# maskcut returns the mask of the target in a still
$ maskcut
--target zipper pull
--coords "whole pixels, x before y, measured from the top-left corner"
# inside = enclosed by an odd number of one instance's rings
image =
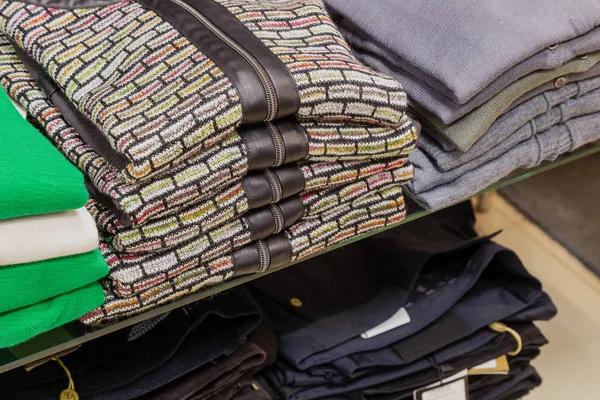
[[[60,393],[59,400],[79,400],[79,396],[75,389],[74,380],[73,382],[72,376],[69,370],[61,359],[57,357],[54,357],[53,360],[57,362],[61,366],[65,372],[68,378],[69,382],[68,388],[64,390]]]
[[[512,335],[516,342],[517,342],[517,346],[516,350],[506,353],[511,356],[516,356],[521,352],[522,348],[522,340],[518,332],[501,322],[495,322],[490,324],[489,323],[489,328],[494,331],[500,333],[505,333],[507,332]]]

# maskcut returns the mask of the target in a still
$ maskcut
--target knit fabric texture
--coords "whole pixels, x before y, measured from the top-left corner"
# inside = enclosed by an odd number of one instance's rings
[[[83,181],[82,174],[65,160],[62,156],[39,132],[23,119],[11,102],[6,93],[0,91],[0,209],[0,220],[25,216],[29,216],[77,209],[85,205],[88,196]]]
[[[465,103],[459,103],[447,97],[442,93],[426,84],[421,79],[424,75],[418,70],[415,76],[398,66],[403,65],[403,61],[395,58],[390,58],[390,53],[362,36],[351,31],[352,27],[345,27],[350,32],[346,33],[344,27],[349,23],[345,19],[341,24],[341,30],[354,46],[361,60],[379,70],[390,74],[401,81],[412,101],[427,110],[445,124],[451,124],[485,103],[512,83],[536,71],[556,69],[569,61],[600,50],[600,28],[596,28],[584,35],[548,48],[544,48],[538,53],[502,73],[489,86],[485,86]],[[462,48],[463,56],[470,50]],[[467,80],[465,85],[469,85],[472,80]]]
[[[108,282],[117,296],[126,297],[135,295],[141,291],[167,279],[175,277],[184,272],[222,256],[256,240],[265,239],[267,237],[254,237],[247,218],[240,217],[200,235],[178,243],[179,235],[170,236],[159,241],[168,245],[165,249],[140,248],[147,251],[140,253],[124,253],[110,249],[113,253],[110,260],[111,270]],[[396,188],[398,184],[406,184],[412,175],[412,167],[382,173],[350,185],[307,193],[300,197],[306,211],[302,219],[317,220],[324,214],[330,215],[337,210],[348,211],[347,203],[360,204],[363,198],[372,200],[375,194],[391,186]],[[273,225],[273,234],[279,233]],[[110,236],[104,240],[110,241]]]
[[[118,171],[88,146],[48,100],[18,59],[11,44],[0,34],[0,82],[8,92],[18,100],[36,120],[61,152],[83,171],[97,191],[105,195],[111,200],[116,211],[134,226],[162,216],[176,213],[186,206],[215,195],[216,191],[229,185],[240,179],[248,172],[247,150],[242,138],[236,132],[220,143],[194,156],[162,176],[137,184],[126,183],[119,176]],[[325,161],[343,160],[348,161],[370,158],[369,154],[380,156],[396,156],[409,153],[416,145],[417,131],[408,116],[404,115],[398,128],[363,127],[341,123],[325,123],[304,122],[303,127],[307,130],[309,145],[309,159]]]
[[[523,126],[498,145],[478,157],[455,168],[446,171],[435,168],[430,168],[432,158],[419,151],[415,152],[412,156],[420,172],[411,183],[411,188],[418,193],[428,191],[440,186],[449,185],[457,179],[499,158],[503,158],[507,152],[524,142],[556,126],[581,116],[600,112],[600,89],[580,98],[567,101],[530,121],[530,123]],[[426,156],[429,160],[422,160]]]
[[[543,161],[553,161],[560,155],[594,141],[600,139],[600,112],[572,119],[557,125],[518,144],[500,156],[466,173],[451,177],[446,183],[441,183],[429,190],[418,190],[408,185],[407,192],[424,207],[428,209],[439,209],[469,197],[502,178],[518,168],[531,168],[537,166]],[[417,149],[411,157],[416,173],[423,177],[431,176],[435,168],[430,159]]]
[[[418,0],[381,0],[375,4],[368,0],[325,0],[326,4],[335,16],[342,30],[349,33],[346,37],[353,48],[379,59],[395,71],[394,75],[404,84],[411,99],[433,111],[423,96],[445,98],[447,103],[464,104],[483,91],[491,89],[492,96],[505,86],[536,70],[554,68],[579,55],[598,50],[598,39],[586,42],[587,46],[572,46],[570,42],[583,37],[600,25],[600,5],[597,1],[579,0],[533,0],[525,2],[514,0],[482,3],[476,0],[453,0],[425,3]],[[453,122],[442,118],[446,124]]]
[[[399,222],[405,217],[406,213],[401,186],[396,185],[363,197],[359,201],[348,203],[330,212],[325,212],[312,219],[299,222],[284,231],[293,248],[293,260],[300,259],[348,238]],[[110,287],[106,287],[106,304],[80,318],[84,324],[99,325],[113,322],[117,319],[137,314],[157,306],[232,278],[236,272],[232,255],[226,255],[207,263],[194,267],[174,277],[163,275],[160,279],[156,279],[150,287],[140,289],[136,296],[121,298],[115,295]],[[120,260],[108,246],[102,244],[101,248],[112,270],[119,268]]]
[[[111,146],[129,160],[127,166],[119,172],[124,179],[130,182],[140,181],[172,167],[192,155],[219,142],[233,133],[243,118],[242,100],[237,90],[217,65],[179,33],[177,29],[154,12],[135,2],[123,1],[110,6],[75,10],[49,9],[21,2],[1,1],[0,6],[0,30],[37,61],[81,112],[105,134]],[[407,98],[399,83],[360,64],[356,59],[319,2],[309,0],[286,3],[267,3],[250,0],[221,2],[280,58],[290,71],[298,90],[300,108],[297,113],[298,118],[334,122],[339,121],[394,127],[399,126],[407,106]],[[282,23],[294,38],[281,36],[279,32]]]
[[[249,212],[248,202],[243,185],[239,183],[223,190],[220,194],[185,209],[177,214],[156,219],[144,225],[136,227],[125,227],[121,225],[115,215],[99,203],[94,201],[88,204],[88,209],[94,217],[106,240],[118,252],[155,252],[169,249],[203,233],[239,218]],[[407,158],[400,158],[379,165],[357,174],[350,179],[337,181],[333,186],[344,185],[341,189],[322,190],[316,193],[349,193],[345,196],[354,195],[375,187],[384,180],[399,179],[403,182],[408,182],[413,176],[412,166],[406,163]],[[318,201],[310,196],[322,185],[310,185],[305,192],[300,194],[301,198],[306,199],[307,215],[311,215],[320,211],[325,204],[339,205],[344,200],[336,197],[330,197]],[[306,164],[312,172],[320,166]],[[317,181],[312,178],[311,183]],[[387,173],[381,171],[393,171]]]
[[[543,84],[528,92],[513,102],[510,106],[509,110],[511,110],[523,103],[543,93],[551,90],[556,89],[556,81],[550,81]],[[600,76],[600,64],[596,64],[586,72],[580,73],[568,74],[562,77],[565,84],[574,83],[584,80],[588,80]]]
[[[72,321],[100,306],[105,301],[104,293],[100,284],[94,283],[89,285],[36,304],[0,314],[0,349],[16,345],[40,334]]]
[[[108,266],[100,251],[97,249],[90,252],[78,255],[47,260],[32,263],[0,267],[0,313],[31,305],[84,286],[96,281],[106,276],[108,272]]]
[[[508,109],[512,103],[524,94],[542,84],[567,74],[586,72],[600,61],[600,52],[596,52],[583,59],[577,58],[570,61],[560,67],[550,70],[536,71],[512,83],[484,104],[453,123],[446,125],[436,117],[426,110],[420,109],[416,112],[424,118],[425,122],[455,145],[460,150],[465,152],[487,131],[494,121]]]
[[[600,77],[597,77],[566,85],[558,89],[553,88],[528,100],[504,114],[496,120],[484,135],[465,153],[458,150],[445,151],[435,140],[424,134],[420,139],[419,148],[429,156],[440,170],[448,171],[475,160],[484,155],[493,151],[497,156],[500,148],[509,149],[514,143],[513,134],[522,129],[529,129],[532,133],[540,132],[561,121],[565,121],[571,118],[599,111],[594,107],[600,107],[600,102],[592,96],[587,98],[587,94],[600,88]]]
[[[98,248],[99,239],[98,232],[94,220],[85,208],[81,209],[41,215],[0,220],[0,266],[28,263],[85,253]]]

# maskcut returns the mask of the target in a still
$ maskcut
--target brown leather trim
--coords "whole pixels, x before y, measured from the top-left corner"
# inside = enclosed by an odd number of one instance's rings
[[[267,73],[277,93],[278,107],[277,115],[275,119],[281,118],[295,114],[298,110],[300,105],[299,96],[297,88],[289,70],[283,62],[255,35],[234,15],[225,7],[213,0],[186,0],[186,2],[202,12],[214,24],[229,37],[234,40],[253,56],[261,65]]]
[[[271,188],[263,172],[257,171],[258,172],[253,172],[244,177],[241,182],[248,200],[248,205],[249,209],[256,209],[271,203],[272,195]]]
[[[205,54],[221,69],[236,88],[241,98],[243,114],[242,122],[246,124],[262,122],[266,119],[268,111],[266,95],[262,84],[251,66],[235,51],[211,32],[190,13],[173,2],[166,0],[135,0],[139,3],[155,12],[168,22],[179,32]],[[195,8],[205,14],[203,9],[196,6]],[[191,5],[196,2],[186,1]]]
[[[106,135],[95,125],[84,116],[71,102],[63,91],[59,87],[46,73],[40,65],[22,49],[18,46],[13,44],[16,53],[28,71],[51,102],[60,112],[68,124],[72,126],[84,142],[107,161],[111,165],[119,170],[125,169],[129,163],[128,159],[124,154],[120,153],[112,147]]]
[[[238,276],[256,273],[260,270],[260,257],[258,249],[255,243],[252,243],[237,250],[232,253],[234,275]],[[293,253],[291,243],[284,233],[269,237],[266,241],[269,251],[271,257],[268,269],[279,267],[285,265],[291,261]]]
[[[271,187],[266,177],[262,171],[256,171],[250,173],[243,178],[241,182],[244,188],[246,196],[248,199],[248,205],[249,209],[256,209],[272,203],[273,195]],[[282,198],[285,199],[303,191],[306,184],[303,174],[296,164],[294,164],[271,170],[276,174],[282,189]]]
[[[303,217],[306,211],[305,206],[299,196],[294,196],[278,203],[279,206],[285,217],[284,229],[289,227],[295,223]]]
[[[304,191],[306,184],[305,178],[300,169],[297,165],[288,165],[273,169],[281,184],[282,190],[282,198],[286,198],[298,193]]]
[[[238,276],[256,273],[260,268],[260,258],[259,254],[258,249],[254,243],[252,243],[237,250],[232,253],[234,275]]]
[[[286,151],[285,164],[305,159],[309,154],[309,149],[308,136],[305,130],[295,118],[288,118],[280,120],[274,122],[282,135]]]
[[[245,125],[237,131],[247,147],[248,157],[248,170],[258,170],[270,167],[275,163],[275,147],[270,132],[264,123],[259,124]],[[305,159],[309,153],[308,137],[306,131],[295,118],[286,118],[273,122],[282,136],[285,148],[285,158],[284,165]]]
[[[245,125],[237,131],[247,147],[248,168],[250,170],[261,170],[272,166],[275,161],[275,147],[272,139],[265,124],[261,123],[262,124]]]
[[[269,207],[264,207],[260,209],[249,213],[245,217],[248,223],[251,233],[251,240],[253,241],[265,239],[274,234],[276,226],[274,215]],[[304,205],[298,196],[297,196],[283,200],[277,204],[283,213],[284,217],[284,229],[289,227],[299,220],[303,215],[305,211]]]
[[[292,246],[287,236],[283,233],[269,237],[266,241],[271,257],[271,261],[269,267],[269,269],[283,266],[291,261],[293,253],[292,250]]]
[[[251,233],[251,240],[253,241],[265,239],[269,236],[274,233],[275,227],[275,219],[271,211],[268,207],[265,207],[255,211],[253,211],[245,217],[248,223]]]
[[[78,9],[85,8],[103,7],[121,2],[123,0],[22,0],[18,2],[35,5],[46,8]]]

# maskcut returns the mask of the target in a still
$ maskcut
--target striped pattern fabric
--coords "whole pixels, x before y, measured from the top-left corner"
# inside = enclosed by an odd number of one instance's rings
[[[363,65],[354,57],[350,48],[326,12],[321,1],[317,0],[273,1],[251,0],[216,0],[228,9],[233,14],[286,64],[294,79],[298,88],[301,106],[297,114],[300,119],[337,120],[352,121],[365,124],[398,126],[408,105],[407,96],[398,82]]]
[[[48,100],[19,60],[7,38],[0,35],[0,82],[7,92],[21,103],[37,121],[59,150],[85,173],[97,190],[111,198],[116,208],[128,216],[132,225],[141,225],[151,220],[174,214],[187,205],[194,204],[210,196],[221,193],[223,189],[242,178],[248,170],[246,145],[236,132],[220,143],[187,160],[168,173],[141,183],[131,184],[123,181],[116,170],[86,144]],[[398,128],[364,127],[340,123],[321,124],[310,122],[302,123],[308,133],[310,154],[308,158],[316,161],[359,160],[407,154],[416,147],[417,132],[408,116],[404,116],[402,125]]]
[[[134,2],[122,2],[106,7],[74,10],[50,9],[13,1],[1,1],[0,6],[0,30],[37,60],[83,114],[105,133],[112,147],[127,157],[130,163],[120,174],[123,179],[130,182],[142,180],[170,168],[190,154],[217,143],[232,133],[240,123],[242,116],[241,100],[236,89],[216,65],[159,16]]]
[[[238,183],[228,188],[221,194],[189,207],[177,214],[157,219],[139,227],[123,227],[114,214],[96,201],[90,201],[88,208],[105,237],[105,241],[116,251],[123,253],[153,253],[173,248],[203,233],[239,218],[248,212],[248,205],[243,186]],[[380,172],[341,187],[318,191],[308,190],[299,195],[306,209],[305,217],[309,217],[354,198],[391,183],[408,183],[413,175],[412,165],[404,158],[398,162],[388,164],[391,170]]]
[[[105,7],[71,10],[42,8],[23,1],[0,0],[0,85],[20,103],[59,150],[87,176],[97,198],[87,204],[103,235],[101,250],[110,268],[110,276],[104,281],[107,303],[82,318],[84,324],[99,325],[129,316],[227,280],[236,275],[232,252],[244,246],[256,246],[248,218],[253,216],[243,179],[254,164],[240,126],[244,109],[238,92],[220,68],[156,13],[133,1],[121,1]],[[306,134],[309,151],[306,159],[285,168],[297,168],[305,181],[304,192],[296,194],[305,208],[302,218],[281,233],[291,244],[293,262],[358,234],[401,221],[406,214],[401,187],[413,177],[413,167],[406,159],[417,143],[417,127],[406,113],[407,97],[399,83],[358,63],[319,0],[215,0],[227,8],[285,64],[298,89],[300,107],[295,117]],[[117,168],[91,148],[55,108],[16,55],[13,43],[27,51],[48,73],[78,110],[106,136],[111,147],[129,160],[125,169]]]
[[[144,251],[139,253],[127,253],[115,248],[107,241],[107,246],[112,247],[114,262],[110,264],[110,283],[114,294],[120,297],[133,296],[146,289],[176,276],[222,255],[230,253],[254,240],[248,221],[245,217],[240,217],[199,235],[191,235],[188,240],[180,241],[180,237],[185,235],[169,235],[161,238],[160,243],[169,247],[160,250],[152,248],[153,242],[147,246],[139,245],[132,249]],[[321,215],[339,210],[346,210],[348,202],[360,204],[363,198],[371,199],[374,193],[399,184],[406,184],[412,173],[412,167],[402,167],[395,170],[381,173],[348,185],[317,191],[304,193],[301,197],[306,209],[303,219],[307,219],[319,221]]]
[[[331,212],[322,213],[314,219],[298,222],[284,232],[292,244],[295,259],[297,260],[312,254],[319,249],[331,246],[346,238],[399,222],[405,217],[405,208],[401,186],[393,185],[363,198],[359,201],[347,203]],[[191,269],[152,286],[134,296],[124,298],[116,296],[110,287],[105,288],[106,300],[105,304],[82,317],[81,321],[88,325],[103,325],[128,316],[134,315],[214,285],[225,282],[235,275],[232,255],[227,255]],[[111,268],[115,268],[119,260],[107,246],[103,245],[101,248]]]
[[[304,121],[300,123],[307,133],[309,148],[308,160],[319,161],[347,161],[393,157],[410,153],[416,147],[418,131],[410,117],[406,114],[401,117],[398,127],[361,126],[356,124],[315,122]]]
[[[2,0],[0,4],[0,31],[29,53],[49,74],[81,112],[105,134],[113,148],[128,158],[130,164],[118,174],[128,183],[139,182],[169,169],[193,155],[220,142],[233,133],[240,124],[242,116],[242,102],[236,89],[219,68],[170,24],[152,11],[135,2],[124,1],[105,7],[70,10],[45,8],[21,2]],[[396,127],[403,125],[408,100],[399,83],[360,64],[356,59],[318,1],[264,2],[248,1],[220,1],[278,56],[289,69],[298,89],[300,106],[297,116],[302,119]]]

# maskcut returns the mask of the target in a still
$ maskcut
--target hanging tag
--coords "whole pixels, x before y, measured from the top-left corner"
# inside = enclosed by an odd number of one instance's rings
[[[431,388],[425,388],[413,391],[413,400],[469,400],[468,392],[468,377],[463,377],[451,382]]]
[[[79,398],[78,393],[71,389],[64,389],[60,394],[59,400],[79,400]]]
[[[48,362],[52,361],[56,358],[58,357],[59,358],[69,354],[77,350],[82,346],[80,345],[71,348],[63,351],[56,354],[52,356],[50,356],[27,365],[23,367],[27,372],[29,372],[34,369]]]
[[[60,393],[59,400],[79,400],[78,394],[75,390],[75,385],[71,373],[67,367],[61,359],[57,357],[54,357],[53,360],[57,362],[59,365],[65,372],[69,381],[68,388],[64,390]]]
[[[411,320],[409,315],[405,308],[401,308],[393,315],[387,320],[383,322],[375,327],[370,329],[360,336],[364,339],[369,339],[377,336],[404,325],[408,324]]]
[[[468,375],[487,375],[491,374],[498,375],[508,375],[510,369],[507,357],[504,355],[497,358],[481,364],[472,368],[468,370]]]

